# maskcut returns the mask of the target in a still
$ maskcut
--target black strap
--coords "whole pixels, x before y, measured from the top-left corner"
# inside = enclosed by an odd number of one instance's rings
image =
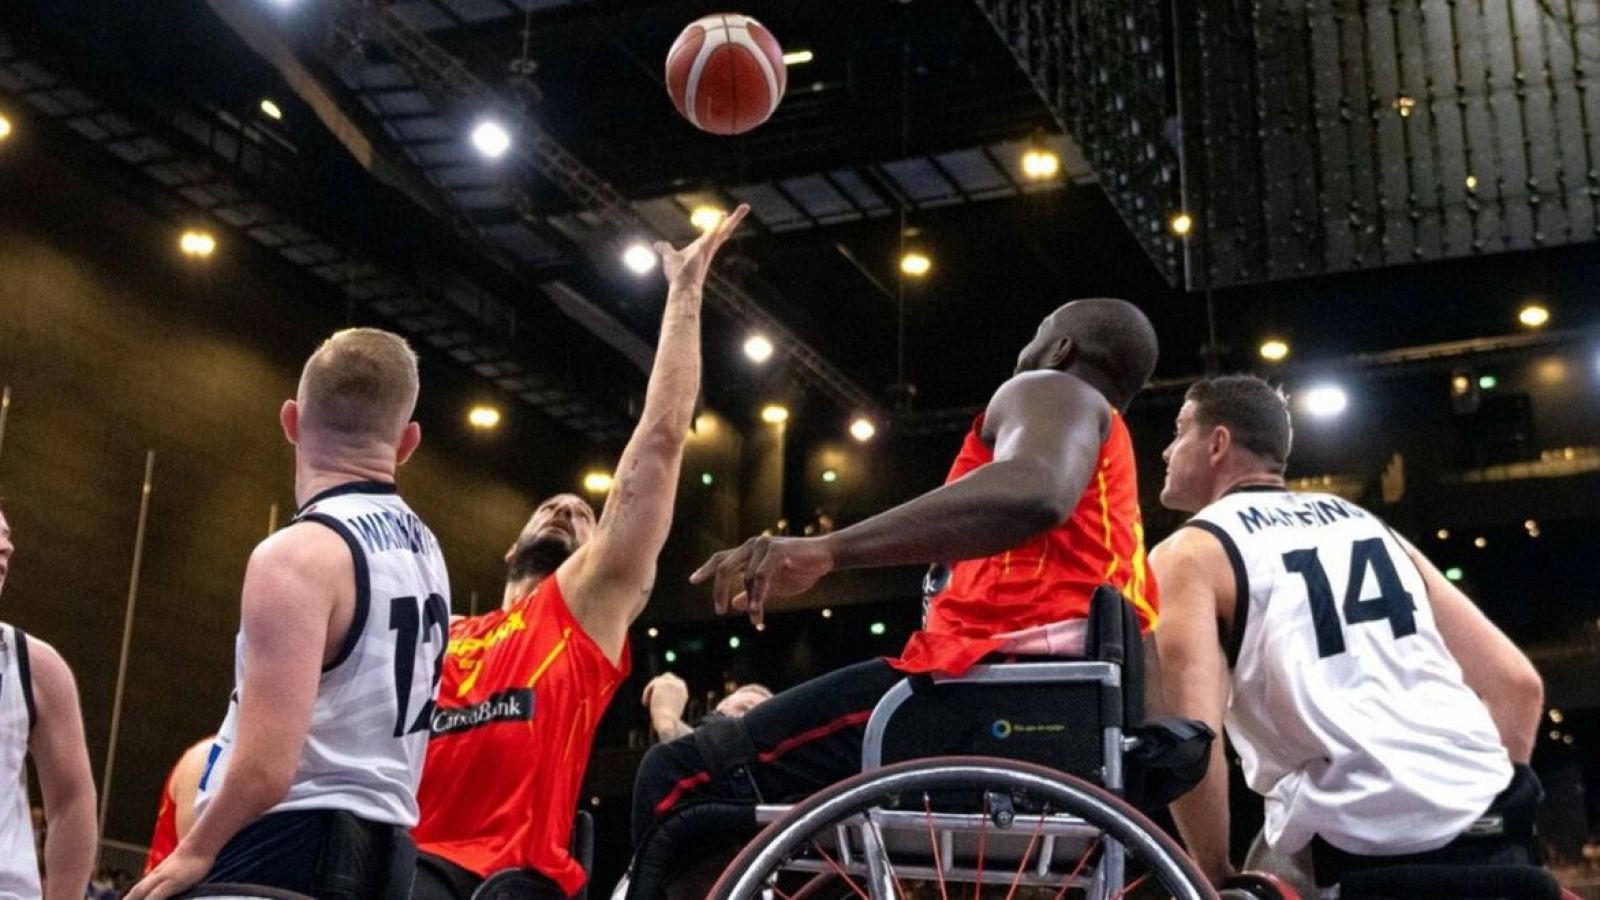
[[[760,796],[749,769],[757,760],[757,751],[741,718],[721,716],[709,716],[693,732],[692,737],[702,760],[713,781],[723,785],[738,799],[761,802]]]

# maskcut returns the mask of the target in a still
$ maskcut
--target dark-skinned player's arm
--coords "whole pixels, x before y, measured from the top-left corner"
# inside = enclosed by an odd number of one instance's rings
[[[703,287],[712,259],[749,211],[743,204],[724,220],[681,251],[661,242],[656,245],[669,286],[656,355],[649,380],[641,419],[619,459],[613,485],[591,539],[563,563],[555,576],[576,619],[611,661],[620,659],[628,627],[642,611],[654,583],[657,560],[671,524],[683,453],[701,383],[701,315]]]
[[[1099,392],[1074,375],[1048,370],[1024,373],[1009,380],[995,393],[985,413],[984,436],[994,449],[994,461],[955,481],[840,531],[814,538],[755,537],[736,548],[715,554],[690,577],[697,584],[713,578],[716,611],[746,610],[759,623],[767,599],[801,594],[832,570],[962,560],[1000,553],[1060,524],[1070,515],[1088,485],[1110,425],[1111,407]]]

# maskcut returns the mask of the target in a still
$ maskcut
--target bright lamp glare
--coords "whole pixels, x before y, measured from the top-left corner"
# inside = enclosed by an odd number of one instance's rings
[[[788,66],[800,65],[811,62],[814,58],[814,53],[810,50],[799,50],[784,53],[781,60]]]
[[[1174,234],[1181,237],[1186,235],[1192,230],[1193,220],[1191,216],[1185,212],[1179,212],[1172,217],[1169,222],[1169,226]]]
[[[789,416],[789,412],[787,408],[781,405],[775,404],[769,404],[762,409],[761,413],[761,417],[764,422],[771,424],[781,424],[787,421]]]
[[[263,99],[260,103],[260,109],[263,114],[272,119],[280,121],[283,117],[283,113],[281,109],[274,101],[270,99]]]
[[[585,491],[592,494],[604,494],[610,491],[613,484],[613,477],[610,473],[601,471],[591,471],[584,475],[582,483]]]
[[[1269,339],[1260,345],[1259,352],[1262,358],[1268,361],[1275,362],[1283,361],[1289,354],[1289,345],[1284,341],[1277,339]]]
[[[479,405],[471,408],[468,415],[468,422],[474,427],[482,429],[492,429],[500,424],[501,414],[499,410],[491,406]]]
[[[923,253],[912,251],[904,254],[900,261],[901,272],[908,276],[919,278],[927,275],[931,268],[931,259]]]
[[[511,147],[511,136],[501,123],[491,120],[485,120],[476,125],[471,134],[472,143],[481,154],[490,159],[497,159],[505,154]]]
[[[1348,397],[1343,389],[1332,385],[1313,387],[1304,394],[1303,403],[1305,410],[1314,417],[1333,417],[1343,412],[1348,407]]]
[[[199,258],[205,258],[211,256],[215,251],[217,244],[215,237],[207,231],[190,230],[182,233],[179,242],[180,250],[186,255]]]
[[[1519,322],[1523,325],[1530,328],[1539,328],[1546,324],[1551,316],[1548,309],[1540,305],[1530,304],[1522,309],[1519,314]]]
[[[717,207],[709,205],[700,205],[693,209],[690,216],[691,223],[699,230],[703,232],[710,231],[718,226],[726,216],[725,211]]]
[[[4,140],[12,134],[13,126],[9,118],[0,114],[0,140]]]
[[[1024,153],[1021,162],[1023,173],[1030,179],[1042,180],[1052,178],[1059,172],[1060,160],[1058,155],[1047,150],[1034,149]]]
[[[764,363],[772,356],[774,349],[772,342],[765,335],[755,334],[748,337],[744,343],[743,351],[750,360],[757,363]]]
[[[624,265],[635,274],[642,275],[646,274],[653,270],[657,263],[656,253],[643,243],[635,243],[628,246],[624,251],[622,258]]]
[[[849,430],[852,437],[859,442],[868,442],[876,435],[876,428],[873,422],[865,417],[858,417],[851,424]]]

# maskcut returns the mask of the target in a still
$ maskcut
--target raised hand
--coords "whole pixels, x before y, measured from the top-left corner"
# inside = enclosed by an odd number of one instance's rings
[[[759,536],[750,539],[738,548],[718,552],[690,576],[691,583],[700,584],[714,577],[713,590],[714,607],[718,614],[726,614],[730,608],[747,612],[752,622],[760,625],[764,618],[764,605],[768,599],[792,596],[807,591],[834,567],[834,555],[827,538],[782,538]]]
[[[749,211],[748,205],[742,204],[715,227],[704,232],[700,237],[679,251],[666,242],[656,242],[654,247],[661,260],[664,273],[672,286],[698,288],[703,284],[713,258],[718,250],[735,231]]]

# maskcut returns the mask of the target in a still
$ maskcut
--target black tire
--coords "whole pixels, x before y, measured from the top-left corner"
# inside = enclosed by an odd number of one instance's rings
[[[1131,857],[1147,868],[1153,878],[1177,900],[1219,900],[1218,895],[1179,845],[1127,802],[1083,780],[1043,766],[991,757],[932,757],[889,766],[842,781],[811,796],[762,831],[732,861],[710,893],[709,900],[758,900],[766,879],[807,843],[811,836],[865,810],[881,806],[886,798],[908,793],[1001,788],[1025,792],[1028,797],[1049,802],[1053,811],[1078,817],[1124,846]]]

